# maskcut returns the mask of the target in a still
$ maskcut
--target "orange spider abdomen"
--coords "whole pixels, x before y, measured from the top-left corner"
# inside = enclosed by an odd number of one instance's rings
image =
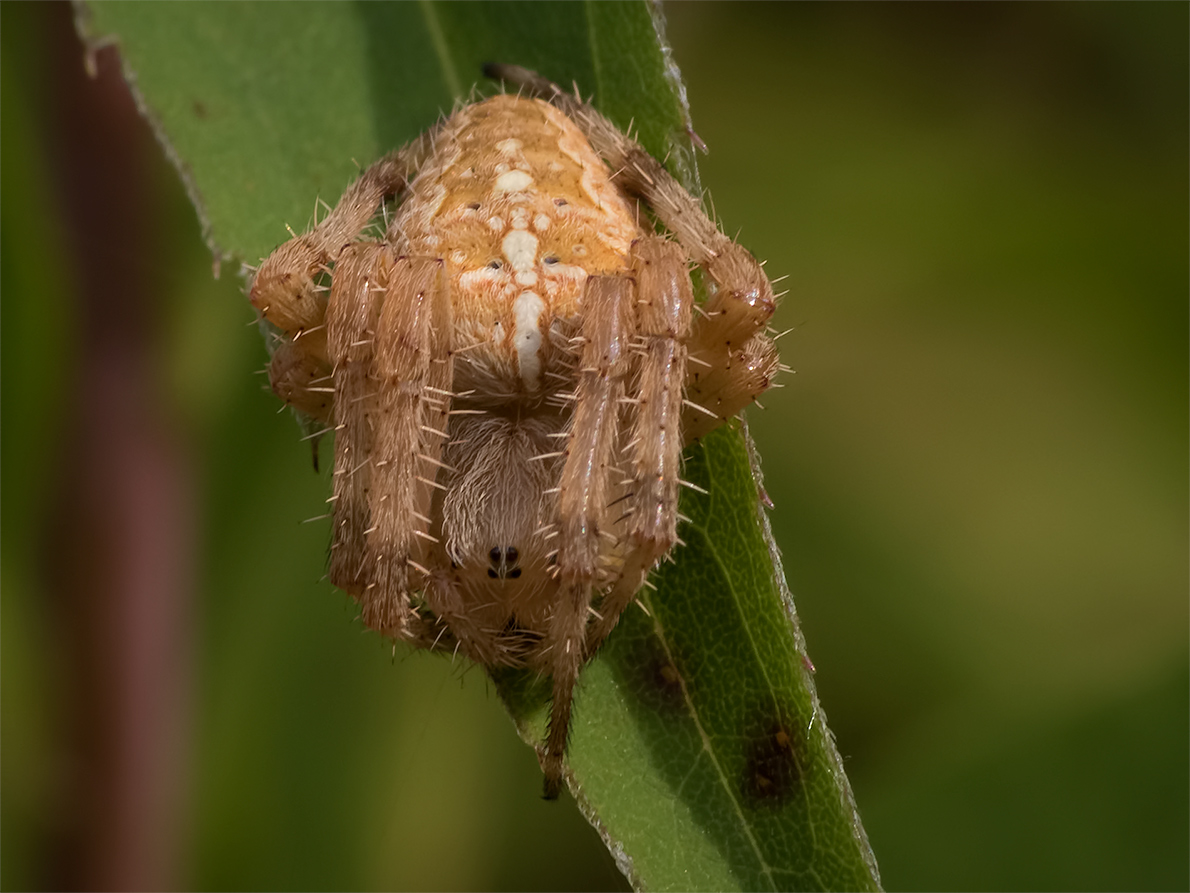
[[[611,173],[575,124],[563,113],[541,100],[500,95],[464,109],[451,118],[438,139],[436,161],[420,171],[399,211],[398,225],[411,254],[443,258],[449,274],[456,349],[469,349],[471,359],[515,390],[532,395],[549,389],[542,375],[551,365],[550,333],[560,324],[580,317],[584,285],[589,275],[625,273],[631,244],[640,234],[635,208],[612,182]]]

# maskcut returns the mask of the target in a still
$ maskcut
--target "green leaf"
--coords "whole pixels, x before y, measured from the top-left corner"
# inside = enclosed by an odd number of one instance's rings
[[[635,887],[654,889],[875,889],[879,877],[814,690],[793,607],[758,499],[759,475],[740,425],[717,431],[687,452],[685,475],[696,487],[682,497],[684,544],[654,576],[655,591],[643,594],[581,679],[570,751],[573,794]],[[181,172],[201,215],[209,242],[219,256],[253,263],[313,219],[316,196],[331,204],[362,166],[412,137],[471,94],[484,61],[511,62],[535,69],[564,85],[574,83],[622,128],[632,124],[646,148],[666,162],[690,189],[697,189],[682,88],[659,40],[652,7],[643,2],[458,4],[425,2],[396,4],[96,4],[83,7],[83,29],[91,40],[116,38],[145,111]],[[500,674],[497,685],[527,741],[540,740],[546,700],[542,685],[517,674]]]

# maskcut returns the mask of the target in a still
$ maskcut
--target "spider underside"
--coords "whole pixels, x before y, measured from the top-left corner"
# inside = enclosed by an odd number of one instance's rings
[[[729,419],[768,387],[779,366],[775,348],[763,331],[776,306],[771,285],[755,258],[723,234],[659,162],[592,108],[526,69],[500,65],[493,74],[523,91],[465,106],[416,140],[367,168],[321,224],[280,246],[262,263],[251,286],[250,301],[279,333],[269,372],[274,391],[287,403],[335,433],[330,581],[358,600],[366,626],[419,647],[458,649],[483,666],[527,666],[552,676],[553,698],[547,741],[539,749],[547,798],[560,791],[573,690],[578,675],[657,564],[676,545],[681,448]],[[379,240],[364,236],[385,200],[399,201]],[[696,307],[689,265],[702,268],[709,298]],[[640,224],[640,203],[651,210],[669,237]]]

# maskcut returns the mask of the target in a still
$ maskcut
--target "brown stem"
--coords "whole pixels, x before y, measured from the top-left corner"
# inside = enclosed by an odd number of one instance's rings
[[[53,495],[52,525],[45,532],[48,579],[67,678],[68,765],[56,855],[46,877],[51,886],[73,889],[159,889],[178,886],[179,837],[189,715],[193,499],[189,461],[170,430],[156,378],[155,349],[162,297],[155,289],[162,250],[154,238],[160,227],[151,185],[159,152],[126,87],[113,49],[100,52],[97,78],[86,78],[82,48],[73,28],[70,7],[62,4],[46,10],[44,73],[49,92],[44,141],[67,236],[61,259],[77,282],[75,312],[80,346],[57,493]]]

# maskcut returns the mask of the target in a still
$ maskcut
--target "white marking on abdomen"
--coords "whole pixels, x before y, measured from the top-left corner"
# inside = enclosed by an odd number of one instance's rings
[[[545,303],[539,295],[532,291],[524,291],[516,299],[513,305],[514,323],[513,344],[517,352],[519,369],[523,381],[529,390],[536,390],[538,386],[541,366],[539,352],[542,342],[542,336],[539,324],[540,317],[545,308]]]
[[[459,274],[459,285],[466,290],[470,290],[493,283],[499,283],[504,277],[499,270],[486,266],[477,269],[465,271]]]
[[[512,154],[518,151],[522,148],[522,144],[520,140],[513,138],[509,138],[499,141],[496,145],[496,149],[502,153],[507,154]]]
[[[499,175],[495,182],[493,191],[497,193],[506,193],[521,192],[527,189],[533,182],[532,176],[524,171],[516,170],[511,170]]]
[[[537,237],[526,230],[515,229],[508,232],[502,240],[502,251],[514,271],[518,272],[530,270],[535,265],[538,242]]]

